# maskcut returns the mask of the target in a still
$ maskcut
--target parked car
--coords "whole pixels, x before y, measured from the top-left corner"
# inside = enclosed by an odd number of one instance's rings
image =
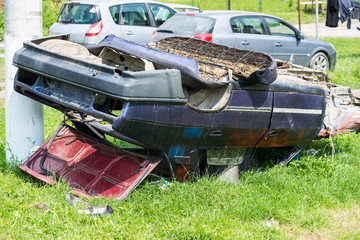
[[[106,35],[113,34],[123,39],[143,44],[149,43],[152,35],[155,29],[176,13],[177,9],[192,9],[193,7],[185,5],[176,5],[176,9],[170,6],[153,0],[112,0],[108,1],[96,0],[95,1],[87,0],[86,1],[66,2],[60,9],[57,21],[49,28],[49,35],[55,35],[69,33],[71,41],[85,45],[90,45],[99,43]]]
[[[201,9],[194,6],[192,6],[180,4],[167,3],[166,5],[170,6],[171,7],[177,11],[178,12],[196,12],[198,13],[203,11]]]
[[[336,52],[333,45],[324,41],[312,39],[307,37],[292,25],[284,20],[277,17],[260,13],[235,11],[216,11],[194,14],[178,13],[160,26],[154,34],[153,39],[155,42],[166,37],[177,36],[193,37],[207,41],[227,46],[245,50],[253,50],[271,54],[274,58],[286,61],[293,59],[293,63],[325,71],[329,69],[334,70],[336,61]]]

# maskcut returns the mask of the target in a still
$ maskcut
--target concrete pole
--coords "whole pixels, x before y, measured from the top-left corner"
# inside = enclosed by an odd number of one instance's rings
[[[299,29],[301,32],[301,13],[300,4],[300,0],[298,0],[297,5],[298,3],[298,15]]]
[[[318,13],[319,12],[318,5],[318,0],[316,0],[315,2],[316,8],[315,6],[316,16],[316,37],[317,41],[319,38],[319,36],[318,31],[319,33],[318,28],[318,20],[319,22],[318,18],[319,20]]]
[[[39,146],[43,143],[44,135],[44,125],[43,108],[42,104],[36,102],[15,92],[13,88],[14,84],[14,79],[17,69],[12,64],[14,52],[23,46],[23,41],[40,37],[42,36],[42,0],[5,0],[5,32],[4,36],[5,44],[5,105],[6,145],[6,159],[10,162],[22,162],[30,156],[31,150],[34,146]]]

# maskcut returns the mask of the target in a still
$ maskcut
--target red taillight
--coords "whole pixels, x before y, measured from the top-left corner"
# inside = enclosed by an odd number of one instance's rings
[[[151,39],[151,43],[153,41],[156,33],[156,29],[152,34]]]
[[[91,25],[85,35],[86,36],[90,37],[95,36],[97,36],[101,31],[103,27],[102,20],[100,20],[100,21]]]
[[[194,38],[210,42],[212,42],[212,33],[205,33],[203,34],[199,34],[194,36]]]

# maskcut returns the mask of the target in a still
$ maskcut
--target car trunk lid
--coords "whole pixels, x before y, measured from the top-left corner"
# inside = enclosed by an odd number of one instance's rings
[[[157,154],[152,152],[151,154],[143,149],[124,150],[109,146],[98,140],[88,136],[82,132],[65,125],[56,133],[50,147],[46,147],[51,139],[46,142],[27,160],[18,168],[38,179],[49,184],[54,185],[57,180],[61,179],[68,183],[73,189],[73,193],[81,196],[100,197],[112,197],[120,200],[126,198],[159,163],[161,159]],[[42,157],[45,152],[45,158]]]

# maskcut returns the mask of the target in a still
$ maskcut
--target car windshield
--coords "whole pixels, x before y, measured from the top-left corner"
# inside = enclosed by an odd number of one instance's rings
[[[60,11],[57,21],[57,22],[62,23],[86,24],[91,24],[95,23],[99,21],[97,13],[97,8],[95,5],[81,4],[64,4]]]
[[[214,25],[216,20],[213,18],[202,17],[190,15],[175,15],[168,20],[162,25],[159,27],[158,32],[171,32],[175,34],[190,35],[195,35],[205,33],[212,33]]]
[[[199,13],[200,11],[200,9],[192,8],[179,7],[175,7],[175,9],[179,12],[188,12]]]

